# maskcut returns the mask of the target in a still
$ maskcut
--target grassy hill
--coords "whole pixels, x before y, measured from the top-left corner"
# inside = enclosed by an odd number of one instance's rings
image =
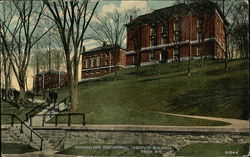
[[[166,115],[161,112],[179,113],[184,114],[244,119],[248,118],[248,60],[234,60],[229,62],[229,72],[224,72],[224,62],[220,60],[206,60],[203,68],[200,68],[198,59],[191,62],[192,72],[192,76],[187,76],[187,62],[181,62],[181,66],[177,68],[177,63],[169,63],[165,64],[140,67],[140,79],[136,78],[136,68],[125,69],[118,72],[118,81],[114,82],[113,77],[114,74],[110,74],[104,77],[94,81],[83,82],[79,84],[78,101],[79,101],[78,112],[82,112],[86,114],[86,119],[87,123],[96,124],[167,124],[173,125],[179,123],[186,125],[195,124],[200,125],[204,122],[192,122],[193,119],[183,120],[187,118],[184,118]],[[67,91],[65,90],[59,95],[67,95]],[[75,119],[75,121],[80,120],[80,117]],[[66,118],[60,122],[68,120]]]

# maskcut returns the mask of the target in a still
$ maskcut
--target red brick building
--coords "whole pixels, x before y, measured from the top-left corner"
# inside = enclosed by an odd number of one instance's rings
[[[161,9],[156,10],[149,14],[143,15],[136,18],[126,25],[127,29],[127,43],[126,62],[126,66],[133,66],[136,62],[136,52],[139,52],[141,65],[155,64],[157,62],[171,62],[177,60],[188,60],[190,54],[192,60],[193,59],[206,58],[223,58],[225,49],[224,31],[223,26],[228,23],[223,17],[221,12],[216,3],[208,2],[206,3],[201,3],[181,4]]]
[[[48,72],[42,72],[37,75],[34,76],[33,85],[33,90],[36,91],[40,91],[49,89],[58,88],[59,86],[59,78],[60,80],[60,87],[67,86],[68,84],[68,76],[66,72],[50,71],[46,71]]]
[[[126,62],[125,49],[121,48],[118,46],[114,46],[108,45],[104,42],[102,46],[101,46],[85,52],[82,56],[82,73],[81,75],[82,79],[100,77],[105,75],[116,70],[119,70],[124,68],[126,64]],[[114,56],[116,56],[116,60],[115,58]]]

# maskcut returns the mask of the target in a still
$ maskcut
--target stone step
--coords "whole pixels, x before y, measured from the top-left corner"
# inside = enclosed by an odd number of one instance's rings
[[[53,107],[54,107],[54,104],[51,104],[51,105],[43,110],[37,114],[39,116],[33,116],[32,119],[32,126],[42,126],[43,122],[43,116],[41,116],[47,112],[47,111]],[[59,106],[60,107],[57,107],[51,111],[48,112],[45,117],[45,123],[52,119],[55,115],[60,113],[62,111],[66,109],[67,109],[67,108],[64,103],[60,103]],[[26,123],[29,125],[30,125],[30,120]],[[51,114],[53,115],[50,115]]]
[[[23,131],[25,132],[21,133],[20,132],[20,126],[16,125],[10,127],[10,131],[14,134],[11,135],[16,138],[20,140],[18,141],[22,141],[22,143],[28,144],[35,148],[40,149],[41,143],[41,138],[36,135],[33,132],[32,139],[32,143],[30,140],[30,129],[28,133],[27,133],[25,129]],[[47,149],[51,149],[53,148],[52,144],[48,143],[50,142],[44,138],[42,139],[44,139],[43,144],[43,150]]]

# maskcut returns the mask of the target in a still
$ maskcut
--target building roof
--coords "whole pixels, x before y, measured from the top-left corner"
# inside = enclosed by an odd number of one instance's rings
[[[219,13],[222,18],[227,25],[228,23],[228,22],[224,17],[222,12],[217,4],[209,1],[207,2],[199,2],[186,4],[184,3],[172,6],[159,9],[156,10],[151,13],[139,16],[132,21],[125,25],[128,26],[126,27],[142,25],[147,24],[151,24],[156,22],[173,18],[176,18],[188,15],[190,12],[191,9],[193,11],[193,15],[198,14],[208,13],[215,10],[216,9]]]
[[[86,54],[90,54],[101,53],[112,49],[116,47],[121,49],[124,50],[126,49],[118,45],[103,45],[98,47],[97,47],[93,49],[89,50],[82,54],[82,55]]]

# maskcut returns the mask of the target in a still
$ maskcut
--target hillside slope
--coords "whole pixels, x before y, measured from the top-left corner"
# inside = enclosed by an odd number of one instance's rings
[[[107,76],[97,80],[80,83],[79,88],[78,99],[79,103],[78,112],[86,113],[86,117],[87,121],[94,124],[112,123],[120,123],[132,120],[137,118],[138,124],[148,124],[144,119],[160,121],[163,115],[156,115],[160,112],[166,112],[197,115],[232,118],[243,119],[247,119],[248,111],[248,64],[247,60],[234,60],[229,62],[229,72],[223,71],[224,63],[219,60],[206,60],[204,68],[201,68],[196,60],[192,62],[192,75],[187,77],[187,62],[182,62],[180,67],[177,67],[177,63],[172,63],[140,67],[140,78],[136,79],[136,68],[126,69],[118,72],[119,81],[113,82],[113,73]],[[61,95],[65,95],[65,90]]]

